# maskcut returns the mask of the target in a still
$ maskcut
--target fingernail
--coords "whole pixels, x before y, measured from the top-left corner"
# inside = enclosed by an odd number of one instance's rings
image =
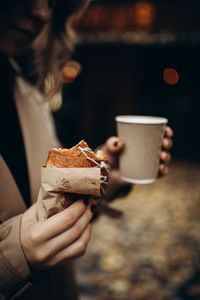
[[[119,139],[114,142],[114,146],[117,147],[119,143],[120,140]]]

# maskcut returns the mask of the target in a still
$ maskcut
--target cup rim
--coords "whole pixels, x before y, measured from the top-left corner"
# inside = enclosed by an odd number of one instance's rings
[[[168,119],[163,117],[156,116],[152,116],[136,115],[118,115],[120,116],[116,116],[115,119],[116,122],[132,124],[166,124],[168,123]]]

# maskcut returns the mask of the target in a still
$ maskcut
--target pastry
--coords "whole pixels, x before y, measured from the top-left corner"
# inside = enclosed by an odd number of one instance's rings
[[[58,149],[54,148],[49,151],[49,153],[48,157],[46,161],[46,167],[49,168],[81,168],[100,167],[103,161],[106,165],[108,162],[105,155],[105,154],[103,150],[98,150],[96,154],[92,151],[84,140],[83,140],[73,147],[69,149]]]

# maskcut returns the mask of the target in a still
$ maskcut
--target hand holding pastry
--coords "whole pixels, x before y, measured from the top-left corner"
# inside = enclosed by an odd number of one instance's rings
[[[25,255],[30,266],[34,269],[43,269],[55,266],[65,262],[70,261],[81,256],[85,253],[91,234],[91,226],[90,222],[92,218],[92,214],[90,206],[86,206],[83,200],[78,200],[66,209],[44,221],[38,221],[37,216],[37,210],[35,204],[22,215],[21,230],[20,234],[21,238],[21,242]]]
[[[99,151],[96,155],[83,140],[75,146],[69,149],[58,149],[54,148],[50,150],[46,163],[46,167],[42,168],[41,185],[37,203],[39,220],[44,220],[64,209],[79,198],[84,195],[89,196],[91,205],[96,206],[101,201],[101,196],[106,188],[108,183],[108,171],[109,167],[103,151]]]

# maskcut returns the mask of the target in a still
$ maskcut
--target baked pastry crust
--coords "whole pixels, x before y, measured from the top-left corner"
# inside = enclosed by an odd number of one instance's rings
[[[55,148],[50,150],[46,161],[46,165],[45,166],[49,168],[88,168],[98,166],[103,160],[106,164],[108,162],[106,158],[105,154],[103,150],[98,150],[96,155],[93,151],[92,151],[84,140],[83,140],[73,147],[69,149],[57,149]]]

